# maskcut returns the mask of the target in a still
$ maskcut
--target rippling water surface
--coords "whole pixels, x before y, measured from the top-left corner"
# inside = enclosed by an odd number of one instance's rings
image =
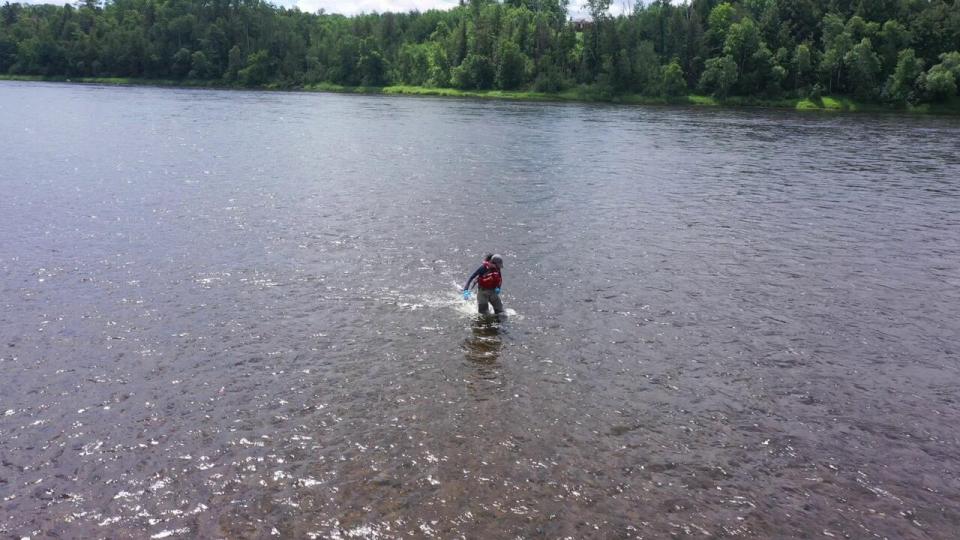
[[[954,538],[960,527],[960,316],[960,121],[944,118],[801,115],[786,112],[473,102],[426,99],[0,83],[0,534],[4,537],[590,538],[739,537]],[[480,320],[456,293],[487,250],[504,254],[507,321]]]

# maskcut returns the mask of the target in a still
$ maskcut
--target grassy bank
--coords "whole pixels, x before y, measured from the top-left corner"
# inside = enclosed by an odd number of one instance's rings
[[[323,84],[303,88],[303,90],[349,93],[374,93],[396,95],[409,95],[483,99],[499,99],[525,101],[560,101],[606,103],[637,105],[681,105],[711,107],[746,107],[792,109],[801,111],[885,113],[902,112],[921,114],[945,114],[960,115],[960,96],[946,103],[899,106],[884,104],[859,102],[845,97],[824,96],[818,100],[790,98],[770,99],[734,96],[722,99],[714,97],[694,94],[670,98],[637,94],[608,95],[589,87],[578,87],[554,93],[523,91],[477,90],[469,91],[454,89],[411,86],[363,87],[344,87],[335,85]]]
[[[526,101],[607,103],[637,105],[681,105],[703,107],[753,107],[828,112],[861,112],[878,113],[901,112],[917,114],[960,115],[960,96],[944,103],[898,106],[883,104],[858,102],[845,97],[825,96],[819,99],[797,98],[768,99],[734,96],[722,99],[711,96],[691,95],[670,98],[632,94],[609,94],[589,86],[581,86],[553,93],[527,91],[469,90],[399,85],[380,87],[351,87],[325,83],[297,87],[269,84],[252,89],[271,90],[285,90],[361,94],[376,94]],[[251,89],[246,87],[240,87],[218,80],[189,80],[140,79],[113,77],[51,77],[8,75],[0,75],[0,80],[15,81],[64,82],[111,85],[138,85],[171,87]]]
[[[77,77],[14,75],[8,75],[0,74],[0,81],[60,82],[73,83],[106,85],[129,86],[185,87],[192,88],[232,88],[229,84],[215,80],[200,80],[186,79],[182,80],[162,79],[146,79],[119,77]]]

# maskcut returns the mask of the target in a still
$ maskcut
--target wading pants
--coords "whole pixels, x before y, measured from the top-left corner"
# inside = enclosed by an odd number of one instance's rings
[[[477,301],[479,313],[484,314],[488,313],[488,304],[492,304],[495,313],[499,314],[503,312],[503,308],[501,300],[495,289],[478,288],[477,295]]]

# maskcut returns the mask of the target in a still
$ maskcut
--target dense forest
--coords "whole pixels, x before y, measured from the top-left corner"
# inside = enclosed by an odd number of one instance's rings
[[[449,11],[367,14],[350,17],[322,12],[311,14],[255,0],[87,0],[71,6],[5,4],[0,9],[0,74],[54,77],[123,77],[147,79],[215,81],[227,85],[293,87],[325,84],[374,87],[392,85],[555,92],[581,85],[609,95],[679,96],[694,93],[765,98],[843,95],[863,101],[899,103],[948,100],[957,95],[960,63],[960,0],[764,0],[637,3],[629,15],[609,15],[610,0],[589,0],[584,6],[593,18],[585,21],[570,21],[566,0],[470,0]]]

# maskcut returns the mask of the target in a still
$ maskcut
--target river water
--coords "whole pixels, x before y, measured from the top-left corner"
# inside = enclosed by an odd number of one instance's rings
[[[791,112],[462,101],[437,99],[0,83],[0,536],[43,538],[667,538],[953,538],[960,527],[960,120],[931,117],[796,114]],[[487,251],[504,256],[505,320],[480,319],[457,292]]]

